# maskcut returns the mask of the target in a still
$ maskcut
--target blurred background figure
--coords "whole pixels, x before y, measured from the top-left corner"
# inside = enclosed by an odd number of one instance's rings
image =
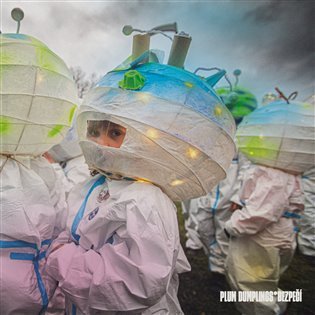
[[[44,44],[31,36],[19,34],[20,22],[24,16],[23,11],[17,8],[12,10],[11,15],[18,23],[17,34],[0,34],[1,63],[1,77],[0,158],[0,205],[1,224],[0,239],[0,251],[1,271],[0,276],[1,314],[16,314],[31,315],[44,313],[55,288],[50,285],[55,282],[44,273],[46,252],[52,241],[64,230],[67,217],[65,193],[51,164],[41,155],[63,139],[70,126],[77,107],[77,93],[71,73],[63,61]]]
[[[298,247],[301,253],[309,257],[315,265],[315,166],[314,166],[302,174],[302,185],[304,190],[305,200],[305,205],[304,214],[299,222]],[[304,101],[312,106],[313,106],[313,111],[315,111],[315,95],[312,95]]]

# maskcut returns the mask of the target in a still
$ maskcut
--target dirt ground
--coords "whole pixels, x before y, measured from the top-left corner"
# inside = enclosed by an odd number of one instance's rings
[[[233,303],[219,302],[219,290],[231,290],[223,277],[219,277],[209,271],[208,266],[208,259],[202,250],[196,252],[188,251],[184,248],[185,239],[184,221],[179,208],[178,214],[179,225],[181,236],[181,241],[187,257],[192,267],[192,271],[188,273],[180,275],[180,284],[178,296],[185,315],[237,315],[241,314],[236,309]],[[293,291],[297,289],[302,289],[302,302],[291,303],[285,315],[315,315],[315,260],[311,261],[306,257],[297,252],[289,268],[281,278],[279,287],[283,290]]]

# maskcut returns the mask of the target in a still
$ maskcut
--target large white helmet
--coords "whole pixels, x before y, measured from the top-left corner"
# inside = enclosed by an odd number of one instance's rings
[[[198,76],[182,69],[157,63],[148,63],[139,65],[133,65],[132,69],[115,70],[105,75],[95,88],[90,91],[83,101],[78,118],[78,131],[82,140],[80,143],[87,162],[91,168],[104,172],[109,176],[117,177],[121,176],[151,182],[160,187],[174,200],[181,200],[193,198],[206,194],[215,184],[226,176],[226,171],[235,153],[235,146],[233,141],[235,130],[235,125],[233,117],[209,84]],[[86,135],[87,125],[92,120],[106,120],[120,125],[126,128],[126,135],[120,148],[105,147],[88,140]]]
[[[7,154],[40,155],[55,144],[60,142],[65,136],[71,124],[77,105],[77,91],[71,74],[64,62],[45,45],[31,36],[20,34],[0,34],[0,89],[1,105],[0,128],[0,153]]]

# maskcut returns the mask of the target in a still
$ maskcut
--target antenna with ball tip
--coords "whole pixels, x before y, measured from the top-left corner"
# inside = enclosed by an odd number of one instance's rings
[[[11,16],[17,23],[17,29],[16,33],[18,34],[20,29],[20,22],[24,17],[24,13],[22,9],[18,8],[14,8],[11,12]]]
[[[237,87],[237,86],[239,82],[239,77],[241,74],[241,70],[239,69],[235,69],[233,72],[234,77],[235,75],[236,80],[234,86],[234,88]]]

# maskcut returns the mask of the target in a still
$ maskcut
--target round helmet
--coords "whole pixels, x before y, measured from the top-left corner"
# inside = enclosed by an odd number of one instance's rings
[[[314,165],[315,153],[315,141],[314,136],[315,132],[314,119],[314,105],[292,101],[288,104],[285,100],[277,100],[256,110],[252,113],[244,118],[238,128],[236,135],[239,150],[246,155],[248,159],[255,163],[284,170],[290,172],[301,173],[309,169]]]
[[[71,125],[72,119],[77,106],[77,91],[71,74],[64,62],[44,44],[31,36],[20,34],[0,34],[0,44],[1,54],[0,59],[1,87],[0,91],[1,99],[0,134],[1,139],[0,146],[0,152],[6,154],[40,155],[54,145],[63,139]]]
[[[225,173],[235,153],[235,146],[233,141],[235,130],[235,124],[232,116],[210,85],[196,75],[182,69],[157,63],[148,63],[135,66],[131,69],[120,70],[110,72],[103,77],[94,89],[89,92],[83,101],[78,118],[78,131],[82,141],[80,142],[83,152],[90,167],[107,173],[151,182],[162,188],[173,200],[183,200],[205,195],[219,181],[225,177]],[[126,129],[126,136],[120,148],[105,147],[89,141],[86,136],[87,123],[92,120],[106,120],[122,126]]]
[[[231,92],[230,87],[226,87],[216,88],[216,92],[222,99],[224,103],[231,112],[237,124],[240,123],[243,118],[257,108],[257,100],[255,96],[248,90],[237,86],[236,88],[235,86]]]

